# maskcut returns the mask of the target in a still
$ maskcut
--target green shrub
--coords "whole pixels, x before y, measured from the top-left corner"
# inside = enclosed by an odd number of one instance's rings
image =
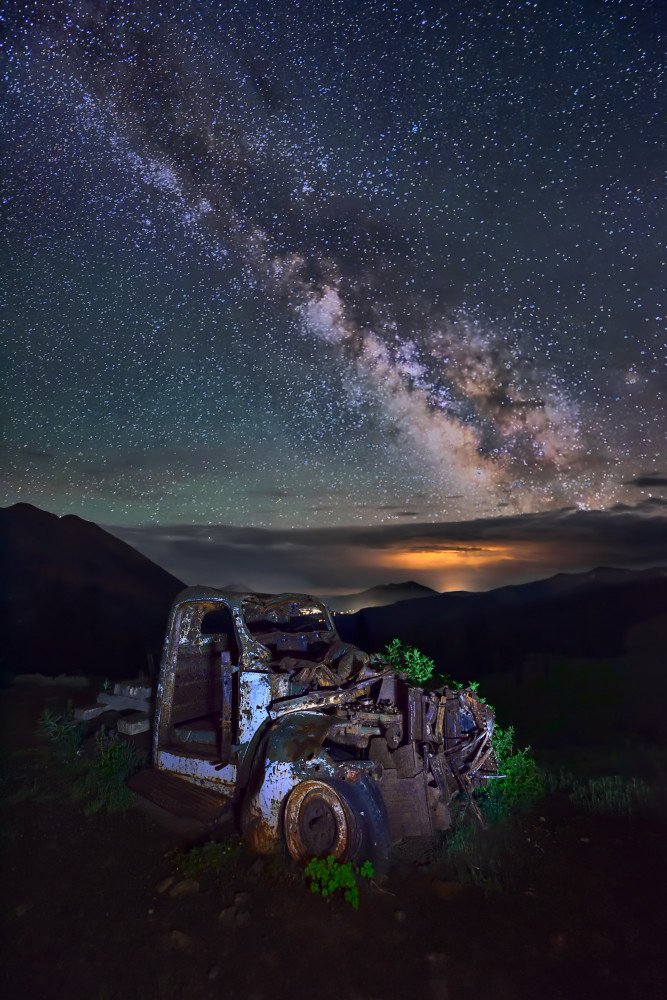
[[[516,745],[514,726],[504,728],[494,725],[493,744],[498,764],[498,774],[505,776],[492,779],[483,791],[482,800],[486,799],[493,808],[500,808],[501,812],[517,807],[529,806],[545,794],[544,778],[533,757],[530,747],[521,748]]]
[[[407,673],[409,680],[413,683],[421,686],[433,676],[435,667],[434,662],[415,647],[408,646],[396,637],[385,647],[384,656],[387,660],[397,671]]]
[[[355,874],[350,863],[341,863],[332,855],[323,859],[313,858],[306,867],[305,873],[311,880],[310,886],[311,892],[320,894],[324,897],[331,897],[339,889],[343,891],[344,898],[354,909],[358,909],[359,903],[359,891]],[[355,866],[355,870],[360,876],[371,879],[375,873],[372,863],[367,860],[360,866]]]
[[[475,797],[487,822],[495,823],[504,819],[511,813],[524,808],[528,808],[544,794],[544,782],[540,771],[531,755],[530,747],[521,748],[516,746],[514,738],[514,726],[502,728],[496,725],[494,729],[493,745],[498,763],[498,776],[490,778],[486,786],[476,791]]]

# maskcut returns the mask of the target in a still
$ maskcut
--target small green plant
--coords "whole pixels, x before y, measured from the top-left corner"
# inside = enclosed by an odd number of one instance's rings
[[[65,761],[70,761],[76,758],[80,753],[85,728],[83,724],[74,720],[74,712],[71,701],[67,701],[66,710],[59,714],[52,712],[49,708],[44,709],[39,718],[39,732],[55,744],[59,753]]]
[[[385,648],[384,656],[397,671],[407,673],[409,680],[416,685],[422,685],[433,676],[435,668],[434,661],[422,653],[415,647],[408,646],[399,639],[395,637]]]
[[[83,810],[88,816],[104,808],[109,812],[121,811],[132,803],[133,794],[126,784],[127,779],[145,764],[145,759],[133,746],[126,742],[115,732],[108,732],[103,725],[96,735],[96,756],[84,762],[82,776],[73,788],[73,797],[90,799]]]
[[[305,874],[311,879],[310,888],[313,893],[320,894],[324,897],[332,897],[337,890],[342,890],[344,898],[354,909],[358,909],[359,903],[359,891],[355,872],[362,877],[370,879],[375,873],[372,863],[367,860],[353,869],[351,863],[341,863],[331,855],[323,859],[313,858],[306,867]]]
[[[187,851],[176,855],[176,869],[187,877],[192,877],[206,871],[218,872],[237,860],[239,852],[243,842],[237,838],[230,838],[224,841],[209,841],[203,844],[194,846]]]

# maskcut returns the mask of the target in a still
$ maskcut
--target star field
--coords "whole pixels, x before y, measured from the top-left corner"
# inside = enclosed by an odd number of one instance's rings
[[[459,3],[319,2],[101,2],[17,3],[5,18],[3,200],[5,226],[4,503],[23,500],[118,526],[177,523],[291,528],[467,519],[578,507],[589,510],[637,500],[637,476],[662,476],[667,468],[665,261],[665,8],[658,2]]]

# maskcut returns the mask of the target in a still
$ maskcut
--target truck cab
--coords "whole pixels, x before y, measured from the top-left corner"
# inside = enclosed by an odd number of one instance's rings
[[[134,787],[163,804],[173,794],[196,805],[211,817],[226,803],[233,804],[244,840],[260,854],[284,849],[297,860],[332,854],[340,860],[372,859],[381,864],[393,839],[430,834],[449,825],[448,803],[459,791],[467,795],[497,769],[492,747],[493,713],[470,689],[426,691],[411,684],[380,656],[371,656],[339,637],[327,606],[313,597],[296,594],[272,595],[189,588],[179,594],[171,609],[161,664],[153,729],[153,767]]]

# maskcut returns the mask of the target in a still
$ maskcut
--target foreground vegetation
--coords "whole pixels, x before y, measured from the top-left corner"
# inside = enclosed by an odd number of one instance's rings
[[[6,794],[5,801],[10,805],[29,800],[45,803],[56,799],[69,798],[82,803],[85,815],[92,815],[102,810],[111,813],[124,810],[132,803],[134,796],[127,786],[127,778],[146,764],[145,758],[114,732],[102,726],[86,746],[84,724],[75,720],[70,702],[60,713],[45,708],[38,722],[38,735],[44,739],[36,746],[19,752],[23,767],[12,771],[14,781],[22,776],[24,780]]]
[[[514,726],[494,726],[494,747],[502,776],[473,793],[488,828],[483,831],[463,797],[452,804],[452,827],[435,838],[430,859],[434,869],[442,868],[459,881],[482,888],[485,892],[528,891],[542,878],[549,858],[558,856],[560,832],[602,823],[629,836],[656,820],[661,825],[667,817],[667,803],[661,786],[639,777],[612,773],[581,776],[563,767],[548,767],[516,738]],[[10,805],[31,800],[40,803],[69,798],[82,804],[85,815],[123,810],[134,800],[126,785],[126,778],[145,763],[134,748],[103,727],[94,736],[84,739],[85,726],[75,721],[70,704],[60,712],[43,711],[39,724],[40,741],[36,747],[15,752],[11,780],[5,782],[5,802]],[[175,858],[176,870],[186,878],[207,874],[233,881],[247,862],[246,848],[237,836],[223,840],[197,845]],[[359,904],[359,880],[372,879],[367,865],[354,870],[331,859],[315,859],[297,878],[309,880],[311,891],[330,899],[339,897],[355,909]],[[430,666],[416,649],[408,654],[396,643],[392,651],[399,667],[410,664],[424,677]],[[282,877],[279,858],[263,867],[265,874]],[[438,681],[431,672],[425,680]]]

